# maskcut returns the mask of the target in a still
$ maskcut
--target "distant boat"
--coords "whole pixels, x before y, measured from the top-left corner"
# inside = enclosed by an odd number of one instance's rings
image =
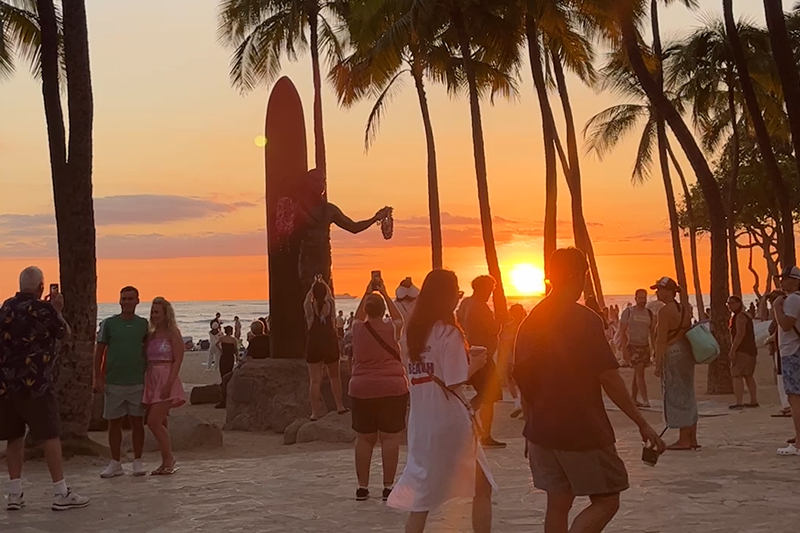
[[[337,294],[335,295],[335,299],[354,299],[356,298],[348,293],[344,293],[342,294]]]

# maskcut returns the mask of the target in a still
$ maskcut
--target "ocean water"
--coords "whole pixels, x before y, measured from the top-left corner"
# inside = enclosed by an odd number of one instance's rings
[[[183,335],[192,337],[195,342],[208,337],[210,327],[209,324],[217,312],[221,313],[223,325],[232,324],[234,316],[239,316],[245,332],[253,320],[269,315],[269,301],[226,301],[204,302],[173,302],[177,321]],[[343,310],[346,316],[357,309],[360,300],[349,298],[336,298],[337,310]],[[632,295],[623,296],[607,295],[605,299],[606,306],[617,305],[621,310],[634,301]],[[535,297],[509,297],[509,305],[519,303],[528,311],[541,300],[541,296]],[[119,304],[98,304],[98,321],[102,320],[119,312]],[[144,317],[149,317],[150,302],[144,302],[137,308],[137,314]],[[751,296],[745,296],[746,305],[755,298]],[[707,295],[705,299],[707,306],[710,299]],[[690,302],[694,304],[694,298],[690,295]]]

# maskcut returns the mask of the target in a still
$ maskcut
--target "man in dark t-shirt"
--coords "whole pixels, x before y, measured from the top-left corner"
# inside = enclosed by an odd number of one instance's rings
[[[499,343],[499,334],[501,327],[489,306],[488,302],[496,287],[496,280],[490,276],[479,276],[472,281],[473,295],[463,300],[457,312],[457,318],[466,336],[469,346],[486,348],[487,356],[485,365],[472,376],[468,382],[478,393],[472,400],[473,407],[478,413],[483,432],[481,443],[484,448],[505,448],[507,444],[495,440],[491,435],[494,416],[494,404],[502,399],[502,390],[494,359]]]
[[[605,336],[602,320],[595,312],[577,303],[583,289],[588,268],[585,256],[578,249],[570,248],[555,251],[549,264],[552,291],[530,314],[520,327],[516,343],[513,376],[523,396],[526,414],[525,436],[528,442],[529,459],[535,486],[549,494],[545,532],[568,530],[569,511],[576,496],[590,496],[591,504],[574,519],[570,532],[601,531],[611,520],[619,508],[619,494],[628,488],[627,472],[616,452],[614,431],[604,407],[602,391],[639,427],[643,441],[663,453],[664,443],[637,409],[618,370],[618,364]]]

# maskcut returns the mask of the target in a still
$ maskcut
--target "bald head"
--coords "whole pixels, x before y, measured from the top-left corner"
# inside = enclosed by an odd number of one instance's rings
[[[44,292],[44,276],[42,270],[35,266],[29,266],[20,273],[20,292],[32,294],[39,296]]]

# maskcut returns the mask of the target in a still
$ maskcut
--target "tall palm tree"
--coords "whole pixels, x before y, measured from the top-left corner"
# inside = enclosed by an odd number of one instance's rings
[[[586,7],[595,24],[611,42],[622,46],[628,56],[632,69],[648,98],[669,125],[675,137],[681,146],[694,171],[706,202],[711,221],[710,225],[711,243],[711,295],[712,323],[723,354],[709,372],[708,389],[710,393],[725,393],[731,391],[731,383],[726,356],[731,340],[726,328],[728,287],[727,234],[726,214],[719,187],[704,154],[680,113],[670,101],[663,89],[648,68],[641,46],[641,37],[637,26],[646,11],[643,0],[598,0]]]
[[[650,9],[651,27],[653,42],[652,50],[654,62],[654,70],[653,77],[659,89],[664,92],[664,85],[663,50],[660,31],[659,9],[659,0],[650,0]],[[662,174],[667,192],[668,202],[674,203],[674,194],[672,188],[667,149],[668,142],[667,138],[666,123],[658,108],[654,106],[658,156]],[[686,276],[679,232],[677,236],[673,235],[673,250],[679,282],[686,286]],[[670,208],[670,224],[673,232],[678,232],[678,223],[677,212],[676,208]],[[678,1],[688,7],[696,7],[696,0],[663,0],[665,6]],[[681,299],[686,303],[684,294]]]
[[[768,129],[763,117],[751,76],[746,54],[738,31],[734,16],[732,0],[723,0],[723,11],[726,30],[744,99],[767,171],[776,193],[781,215],[781,239],[782,245],[781,261],[783,265],[795,265],[796,257],[793,218],[793,210],[790,199],[789,190],[778,164],[773,148]]]
[[[322,101],[322,77],[319,54],[325,54],[330,63],[342,56],[342,46],[336,27],[347,7],[344,0],[222,0],[219,9],[219,24],[218,31],[221,41],[234,50],[231,60],[230,76],[234,86],[244,93],[259,85],[272,83],[280,73],[282,56],[286,55],[293,62],[306,48],[310,51],[314,92],[314,108],[315,166],[324,172],[326,168],[326,161]]]
[[[93,106],[85,0],[72,0],[63,4],[63,44],[68,114],[69,137],[67,141],[61,97],[59,52],[61,37],[58,13],[53,0],[36,0],[36,13],[40,29],[41,80],[48,137],[56,219],[62,292],[65,298],[64,316],[73,329],[73,336],[62,346],[57,385],[63,435],[66,447],[77,441],[77,450],[86,450],[92,401],[92,380],[95,334],[97,319],[96,288],[96,244],[92,190],[92,147]]]
[[[727,192],[727,213],[731,286],[733,294],[741,296],[742,290],[735,227],[735,216],[739,167],[739,120],[741,93],[736,73],[732,49],[722,20],[707,18],[702,25],[685,39],[669,47],[668,75],[670,86],[676,86],[681,98],[691,103],[693,121],[701,132],[704,146],[710,152],[716,151],[721,143],[729,145],[730,169],[731,174]],[[764,32],[741,21],[738,25],[738,32],[747,46],[749,55],[758,50],[768,53],[768,44]],[[723,143],[726,132],[730,137],[730,143]]]
[[[458,0],[442,0],[449,15],[453,42],[457,43],[469,96],[474,156],[482,232],[489,273],[497,280],[497,288],[493,295],[495,312],[499,320],[504,321],[507,316],[507,306],[494,236],[489,195],[486,155],[480,103],[482,93],[476,68],[477,60],[493,64],[498,72],[517,72],[519,58],[517,52],[519,43],[514,41],[514,22],[503,18],[497,6],[490,1]]]
[[[426,77],[430,75],[441,75],[450,65],[440,65],[444,54],[444,62],[453,60],[445,51],[433,49],[434,32],[430,28],[439,29],[436,25],[426,21],[428,31],[421,35],[423,30],[420,11],[412,2],[402,0],[398,2],[380,2],[376,9],[353,10],[348,19],[351,43],[355,50],[331,69],[330,76],[342,106],[349,107],[366,97],[374,97],[375,101],[368,118],[365,134],[365,149],[369,150],[376,137],[380,122],[393,95],[400,89],[405,75],[410,75],[414,81],[426,140],[429,211],[433,269],[443,268],[443,245],[438,180],[437,158],[434,134],[426,88]]]
[[[649,100],[621,54],[615,54],[603,70],[603,82],[601,86],[631,100],[631,102],[610,107],[589,119],[584,129],[584,134],[587,139],[587,148],[602,158],[639,125],[643,124],[632,175],[632,181],[634,185],[642,184],[650,178],[654,152],[661,142],[667,155],[671,150],[669,140],[658,136],[658,117],[655,108]],[[681,239],[677,208],[669,167],[665,168],[660,166],[669,216],[675,266],[679,284],[686,287],[686,275],[683,260]],[[697,299],[700,316],[704,313],[704,307],[697,263],[696,234],[690,233],[690,244],[692,251],[692,266],[694,291]],[[671,94],[673,103],[680,108],[682,101]],[[673,165],[682,180],[684,175],[673,159]]]
[[[587,255],[591,274],[587,281],[585,292],[587,297],[594,296],[601,305],[604,299],[601,282],[591,239],[583,211],[582,181],[575,123],[565,72],[565,67],[577,75],[584,82],[591,85],[596,80],[593,66],[594,52],[591,42],[577,31],[578,22],[572,17],[569,0],[551,1],[531,0],[521,0],[513,4],[517,13],[512,14],[523,22],[521,31],[527,43],[527,50],[542,119],[545,156],[545,176],[546,194],[544,244],[545,266],[547,271],[549,256],[556,247],[557,237],[557,205],[556,152],[558,154],[570,193],[574,242]],[[561,104],[565,122],[567,154],[563,148],[548,95],[549,86],[546,71],[551,71]]]
[[[793,48],[789,35],[781,0],[763,0],[768,31],[770,37],[772,54],[777,65],[790,125],[792,141],[795,154],[800,154],[800,74],[798,74],[798,67],[793,54]],[[800,158],[796,158],[796,163],[798,167],[798,179],[800,179]]]

